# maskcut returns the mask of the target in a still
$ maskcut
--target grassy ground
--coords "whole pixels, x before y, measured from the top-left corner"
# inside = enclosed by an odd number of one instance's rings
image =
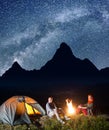
[[[4,124],[0,124],[0,130],[109,130],[109,121],[107,121],[106,117],[102,116],[94,116],[92,117],[80,115],[78,116],[73,116],[70,120],[66,121],[65,120],[65,124],[61,124],[60,122],[55,119],[49,119],[45,117],[42,117],[40,121],[40,124],[42,125],[30,124],[29,127],[26,125],[19,125],[11,127],[10,125]]]

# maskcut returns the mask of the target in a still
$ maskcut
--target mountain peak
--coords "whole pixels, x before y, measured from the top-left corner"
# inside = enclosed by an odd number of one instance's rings
[[[52,73],[57,74],[57,71],[59,76],[59,74],[62,75],[67,75],[71,76],[72,74],[72,76],[76,75],[74,76],[78,75],[80,77],[82,75],[87,76],[95,74],[99,73],[98,72],[97,68],[87,59],[83,60],[80,59],[75,57],[73,54],[72,50],[71,49],[67,44],[63,42],[57,50],[54,56],[51,60],[46,63],[47,64],[40,69],[44,71],[45,72],[46,70],[46,72],[51,74]]]
[[[68,43],[63,42],[60,44],[60,48],[68,48],[70,47],[66,44]]]
[[[6,77],[4,78],[8,77],[9,78],[14,77],[15,78],[16,77],[24,71],[24,69],[22,69],[22,68],[16,60],[12,65],[10,69],[9,67],[9,71],[8,69],[2,76],[2,78]],[[19,72],[20,72],[20,73],[19,74]]]
[[[12,66],[12,68],[19,69],[17,68],[21,69],[21,67],[17,61],[15,61]]]
[[[61,43],[60,47],[58,48],[53,58],[54,59],[58,59],[56,58],[63,60],[61,59],[66,60],[64,59],[68,60],[70,57],[72,60],[72,56],[74,56],[72,51],[70,47],[65,43],[63,43],[65,42]]]
[[[70,54],[74,54],[73,53],[71,49],[64,41],[63,44],[62,42],[59,49],[63,51],[63,50],[69,52]]]
[[[20,72],[24,70],[19,64],[16,60],[12,65],[11,68],[7,71],[12,72]]]

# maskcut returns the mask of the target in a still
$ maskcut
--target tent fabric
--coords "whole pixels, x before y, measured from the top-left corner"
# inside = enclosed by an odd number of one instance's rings
[[[32,108],[37,110],[41,115],[45,115],[45,111],[38,102],[31,98],[26,96],[14,96],[10,98],[6,101],[0,106],[0,121],[3,123],[9,124],[11,125],[24,124],[24,123],[29,124],[31,123],[31,121],[29,117],[29,113],[28,115],[27,110],[25,103],[26,103],[32,107]]]

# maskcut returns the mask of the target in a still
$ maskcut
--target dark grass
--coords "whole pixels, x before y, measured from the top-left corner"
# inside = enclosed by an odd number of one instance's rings
[[[30,124],[29,126],[25,124],[23,125],[12,126],[5,124],[0,124],[0,130],[109,130],[109,121],[108,121],[106,116],[105,115],[91,116],[75,115],[76,116],[72,116],[70,120],[66,121],[65,120],[65,124],[62,124],[54,118],[52,119],[50,119],[45,116],[40,118],[40,122],[39,120],[40,126],[34,123],[35,124]]]

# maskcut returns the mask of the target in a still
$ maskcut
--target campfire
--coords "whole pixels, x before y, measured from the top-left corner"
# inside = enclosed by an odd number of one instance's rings
[[[76,112],[76,111],[73,105],[72,100],[68,99],[66,99],[67,111],[67,115],[70,116],[75,114]]]

